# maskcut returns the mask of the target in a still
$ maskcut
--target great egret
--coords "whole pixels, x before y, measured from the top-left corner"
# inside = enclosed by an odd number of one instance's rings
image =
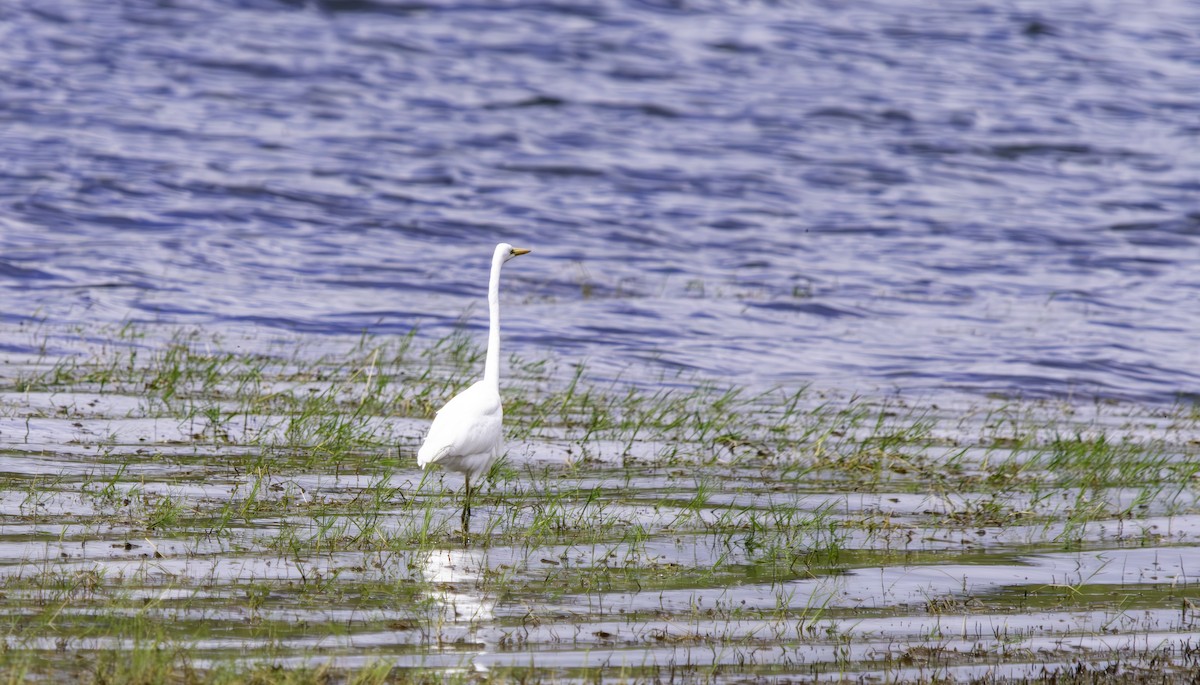
[[[483,378],[449,400],[437,413],[417,456],[418,465],[424,468],[434,463],[465,475],[465,495],[462,518],[464,536],[469,525],[471,489],[471,479],[485,473],[500,453],[503,439],[501,398],[499,392],[500,353],[499,284],[501,268],[506,261],[531,251],[514,247],[506,242],[496,245],[492,260],[488,293],[490,316],[489,334]]]

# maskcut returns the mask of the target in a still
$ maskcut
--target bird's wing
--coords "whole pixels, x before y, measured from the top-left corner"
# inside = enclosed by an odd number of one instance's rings
[[[463,456],[495,452],[502,437],[502,409],[499,396],[482,382],[478,382],[457,395],[439,410],[418,453],[418,464],[422,466],[436,461],[448,455]]]

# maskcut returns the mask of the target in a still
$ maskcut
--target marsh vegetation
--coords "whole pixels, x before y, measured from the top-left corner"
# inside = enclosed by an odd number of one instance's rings
[[[1136,679],[1141,674],[1182,679],[1200,663],[1197,576],[1200,572],[1200,415],[1194,407],[985,399],[919,402],[895,397],[846,397],[801,387],[758,390],[714,385],[692,377],[597,381],[584,367],[510,357],[504,388],[509,452],[478,493],[469,532],[459,526],[458,475],[419,471],[413,456],[434,409],[478,374],[482,350],[459,333],[426,345],[413,336],[304,344],[211,338],[196,330],[147,330],[130,326],[103,332],[27,330],[40,354],[9,356],[0,383],[0,672],[7,683],[36,677],[97,682],[383,682],[393,680],[736,680],[757,676],[858,680]],[[56,354],[54,335],[86,340],[86,354]]]

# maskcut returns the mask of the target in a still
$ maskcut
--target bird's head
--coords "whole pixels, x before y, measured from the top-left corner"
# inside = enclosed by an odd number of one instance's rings
[[[513,247],[511,244],[505,243],[501,243],[497,245],[496,254],[502,256],[503,261],[507,261],[517,256],[529,253],[529,249]]]

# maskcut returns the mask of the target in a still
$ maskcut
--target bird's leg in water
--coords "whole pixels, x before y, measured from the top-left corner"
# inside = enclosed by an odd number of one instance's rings
[[[469,532],[469,525],[471,513],[470,507],[471,501],[471,487],[469,475],[465,475],[465,488],[464,501],[462,513],[462,531],[465,539]]]

